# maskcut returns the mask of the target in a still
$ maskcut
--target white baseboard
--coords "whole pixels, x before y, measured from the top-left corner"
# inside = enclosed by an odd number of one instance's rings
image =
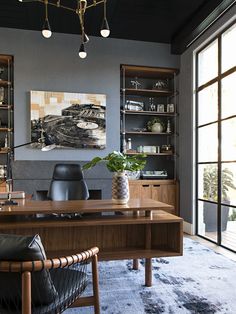
[[[193,224],[187,223],[189,222],[184,221],[183,224],[183,232],[188,234],[191,235],[195,235],[194,228],[193,229]]]

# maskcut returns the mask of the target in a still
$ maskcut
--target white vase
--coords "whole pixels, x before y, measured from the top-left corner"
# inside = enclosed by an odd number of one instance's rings
[[[128,202],[129,198],[129,185],[128,178],[125,172],[116,172],[118,173],[114,173],[112,181],[112,201],[116,204],[125,204]]]
[[[163,127],[161,123],[157,122],[153,124],[151,128],[151,130],[152,132],[161,133],[163,132]]]

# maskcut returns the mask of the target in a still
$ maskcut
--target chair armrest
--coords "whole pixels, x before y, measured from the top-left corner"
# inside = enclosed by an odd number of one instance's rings
[[[99,250],[96,246],[87,250],[74,255],[69,256],[50,259],[45,260],[31,261],[18,262],[14,261],[0,261],[0,271],[5,272],[21,272],[30,271],[28,272],[36,271],[40,271],[43,269],[49,269],[62,268],[66,266],[70,266],[79,262],[85,261],[89,259],[98,254]]]

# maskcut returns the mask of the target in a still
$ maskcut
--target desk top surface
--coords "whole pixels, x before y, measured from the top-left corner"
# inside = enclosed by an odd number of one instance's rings
[[[120,205],[116,204],[110,199],[104,200],[82,200],[60,201],[37,201],[22,199],[24,200],[16,200],[18,204],[16,205],[1,205],[0,210],[0,216],[13,215],[32,215],[41,213],[42,214],[48,214],[55,213],[59,214],[66,213],[88,213],[101,212],[124,211],[152,210],[160,210],[173,209],[173,206],[157,201],[150,199],[131,199],[128,203],[124,205]]]

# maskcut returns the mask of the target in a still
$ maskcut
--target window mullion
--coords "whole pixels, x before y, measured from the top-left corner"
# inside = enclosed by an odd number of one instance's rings
[[[222,178],[222,154],[221,150],[222,138],[221,129],[222,131],[221,122],[221,116],[222,118],[221,111],[222,113],[221,106],[221,78],[220,80],[221,74],[221,36],[219,36],[218,39],[218,211],[217,216],[218,226],[217,231],[218,229],[217,235],[217,239],[218,245],[221,245],[222,238],[221,227],[222,223],[221,222],[221,216],[222,218],[221,212],[222,192],[221,180]]]

